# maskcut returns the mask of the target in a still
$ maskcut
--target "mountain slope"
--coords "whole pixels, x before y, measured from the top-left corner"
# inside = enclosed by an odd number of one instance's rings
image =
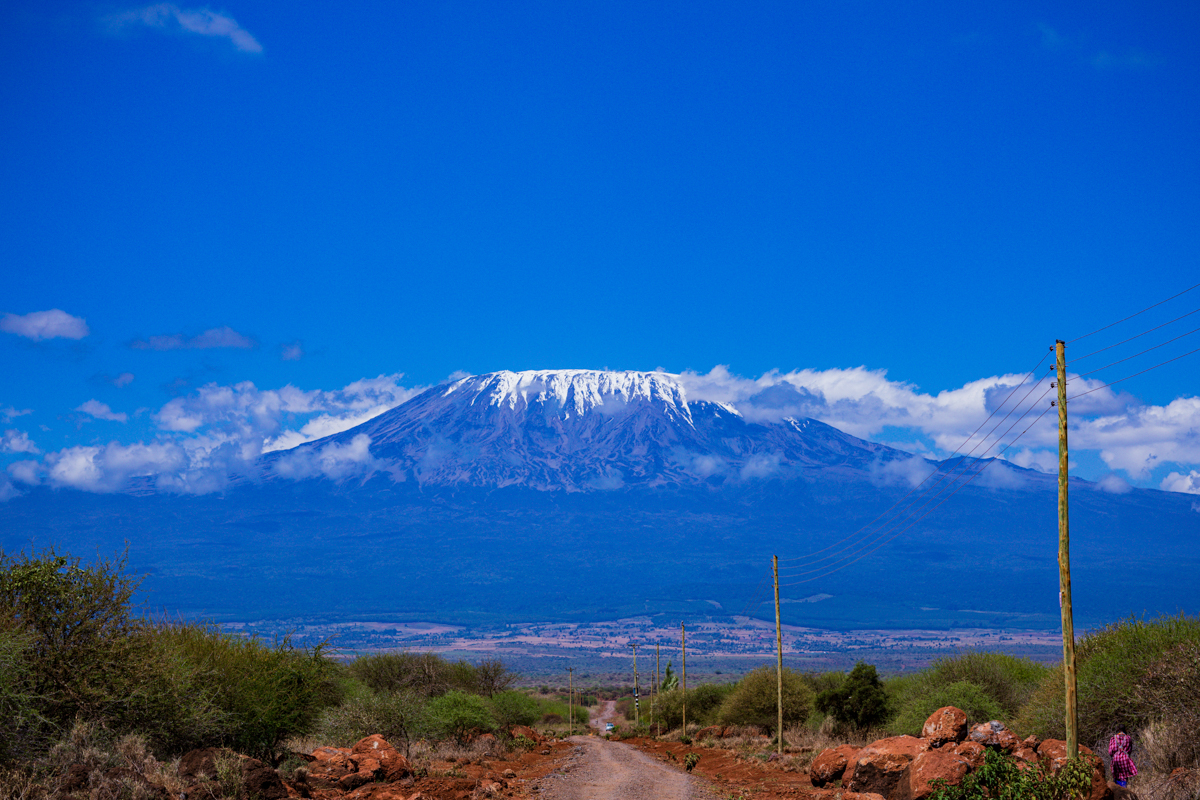
[[[431,390],[351,430],[266,457],[269,472],[288,477],[320,454],[346,452],[367,436],[372,468],[387,472],[394,481],[413,481],[423,486],[519,486],[546,491],[612,490],[626,486],[711,485],[772,477],[799,477],[809,472],[863,476],[875,465],[913,456],[853,437],[817,421],[788,419],[772,424],[750,423],[729,405],[687,399],[685,389],[666,373],[559,370],[555,371],[499,372],[463,379]]]

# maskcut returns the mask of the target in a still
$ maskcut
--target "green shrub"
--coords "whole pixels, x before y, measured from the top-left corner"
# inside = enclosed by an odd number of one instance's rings
[[[1015,716],[1050,671],[1049,667],[1026,658],[1020,658],[1005,654],[976,651],[935,661],[929,671],[931,681],[938,685],[945,686],[962,681],[967,681],[976,686],[999,705],[1007,717]]]
[[[723,724],[744,725],[759,725],[773,732],[778,726],[778,680],[775,667],[764,666],[745,675],[725,699],[720,708],[719,719]],[[810,713],[813,703],[812,692],[798,674],[785,668],[782,675],[783,722],[785,726],[802,722]]]
[[[919,736],[924,723],[935,710],[947,706],[955,706],[966,713],[969,724],[1004,718],[1004,709],[980,687],[969,681],[962,680],[947,684],[940,684],[934,681],[918,679],[904,694],[894,716],[887,727],[897,733]]]
[[[735,684],[703,684],[693,689],[688,689],[686,696],[686,708],[688,724],[708,725],[716,722],[722,704],[734,688]],[[655,698],[654,711],[657,717],[655,721],[670,729],[681,727],[683,720],[683,708],[685,696],[680,688],[662,693]]]
[[[947,786],[944,779],[936,779],[931,783],[936,788],[931,800],[1072,800],[1085,796],[1091,783],[1092,769],[1085,761],[1078,759],[1069,762],[1055,775],[1049,775],[1040,764],[1029,765],[991,749],[985,752],[985,763],[980,769],[966,775],[958,786]]]
[[[26,638],[26,690],[38,698],[39,712],[52,722],[64,726],[77,717],[98,718],[119,714],[118,704],[127,696],[130,685],[137,682],[145,657],[141,640],[134,636],[139,624],[130,618],[130,602],[139,582],[125,575],[125,556],[82,566],[78,558],[60,555],[52,548],[38,555],[0,556],[0,618],[11,620]]]
[[[430,728],[428,701],[422,696],[413,692],[385,693],[367,692],[350,697],[342,704],[324,709],[313,731],[323,742],[347,748],[368,735],[378,734],[402,750],[408,757],[412,740],[428,735]]]
[[[511,690],[495,694],[490,700],[491,712],[500,730],[507,731],[516,725],[533,725],[543,714],[551,714],[555,712],[544,712],[537,701],[520,691]]]
[[[349,672],[376,692],[414,692],[427,697],[440,696],[451,689],[451,665],[435,653],[404,652],[377,654],[359,657],[349,665]]]
[[[877,674],[874,666],[859,662],[838,688],[826,690],[816,697],[816,708],[832,716],[840,722],[854,725],[860,728],[865,728],[882,722],[887,715],[887,694]]]
[[[1187,617],[1181,614],[1149,621],[1133,619],[1122,621],[1081,639],[1076,648],[1077,676],[1077,702],[1080,743],[1103,741],[1121,723],[1131,730],[1168,715],[1176,699],[1186,696],[1172,692],[1145,694],[1139,689],[1172,649],[1200,644],[1200,617]],[[1060,664],[1045,677],[1018,715],[1014,727],[1023,734],[1032,732],[1042,738],[1065,738],[1063,669]],[[1200,678],[1200,666],[1191,674]]]
[[[154,635],[157,645],[187,672],[182,680],[192,694],[194,710],[189,717],[207,719],[206,709],[215,709],[218,720],[215,729],[196,731],[184,746],[223,745],[252,756],[271,760],[283,739],[310,731],[323,708],[337,700],[334,663],[325,656],[326,646],[304,649],[293,648],[286,637],[270,645],[255,638],[245,638],[224,634],[216,626],[201,624],[159,625]]]
[[[453,690],[430,701],[428,708],[432,730],[440,737],[452,738],[461,743],[465,741],[467,734],[473,730],[488,731],[495,729],[495,721],[485,700],[479,696],[457,690]]]
[[[29,647],[31,636],[18,630],[13,623],[0,626],[0,721],[0,763],[4,763],[30,755],[39,749],[48,723],[37,711],[37,699],[29,687],[30,660]]]

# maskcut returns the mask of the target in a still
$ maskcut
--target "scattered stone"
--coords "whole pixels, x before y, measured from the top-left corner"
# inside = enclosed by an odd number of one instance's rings
[[[986,747],[1010,753],[1018,747],[1020,742],[1014,734],[1006,728],[1004,724],[995,720],[978,724],[971,728],[967,738]]]
[[[962,742],[967,736],[968,723],[966,714],[961,710],[952,706],[947,706],[934,711],[922,726],[921,738],[927,739],[930,748],[937,748],[947,744],[956,744]]]
[[[950,748],[942,748],[918,753],[902,774],[896,786],[889,795],[889,800],[922,800],[932,795],[935,790],[931,783],[935,779],[945,780],[948,785],[958,786],[972,768],[970,761]]]
[[[879,740],[859,750],[852,767],[848,767],[848,777],[844,779],[844,785],[852,792],[871,792],[887,797],[898,783],[903,773],[918,754],[926,749],[926,741],[906,735]]]
[[[824,750],[815,758],[810,767],[810,779],[814,786],[820,788],[842,779],[848,765],[855,757],[858,752],[858,748],[847,744]]]

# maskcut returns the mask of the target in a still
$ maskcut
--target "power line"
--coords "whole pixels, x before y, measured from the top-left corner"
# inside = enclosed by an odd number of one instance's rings
[[[1077,378],[1082,378],[1087,376],[1132,359],[1185,337],[1200,331],[1200,327],[1180,335],[1128,357],[1110,363],[1100,368],[1095,369],[1077,376]]]
[[[961,468],[961,472],[953,478],[949,484],[942,488],[940,492],[936,494],[933,493],[933,487],[921,497],[928,497],[925,504],[910,513],[909,510],[922,498],[918,498],[907,506],[903,514],[891,520],[879,529],[853,545],[843,548],[833,555],[838,555],[856,546],[865,546],[869,544],[871,540],[886,536],[888,528],[893,525],[902,525],[907,519],[911,519],[914,515],[929,507],[937,498],[941,494],[952,487],[970,470],[971,466],[966,457],[962,457],[960,463],[951,468],[949,472],[943,474],[943,480],[955,471]],[[1036,406],[1050,391],[1049,385],[1034,403],[999,436],[996,442],[991,445],[984,451],[985,454],[994,447],[998,445],[1003,438],[1022,420],[1032,412]],[[793,571],[809,565],[798,565],[789,569],[793,570],[792,577],[797,577],[801,575],[807,575],[828,569],[829,565],[824,566],[797,573]],[[933,508],[939,507],[947,499],[955,494],[967,483],[974,479],[974,475],[965,482],[960,485]],[[901,530],[906,530],[913,524],[928,515],[932,510],[932,508],[922,516]],[[997,454],[997,457],[1011,447],[1016,440],[1014,439]],[[820,563],[818,561],[827,561],[833,556],[827,556],[812,564]],[[883,542],[890,541],[894,535]],[[1025,434],[1023,431],[1017,438]],[[1039,415],[1038,420],[1043,415]],[[983,459],[975,459],[978,461]],[[943,481],[939,480],[939,484]],[[874,552],[873,548],[870,552]]]
[[[1133,340],[1192,315],[1200,312],[1199,308],[1188,313],[1169,321],[1154,327],[1134,336],[1079,357],[1074,357],[1071,363],[1076,363],[1089,357],[1121,345]]]
[[[1102,385],[1081,393],[1072,396],[1067,400],[1071,400],[1130,379],[1168,364],[1200,351],[1200,347],[1143,370],[1125,377]]]
[[[783,560],[791,562],[808,560],[826,551],[839,546],[852,539],[887,515],[911,495],[919,489],[931,478],[937,474],[946,475],[936,470],[925,477],[920,483],[913,487],[887,509],[882,512],[876,517],[842,539],[807,555]],[[1047,353],[1024,378],[1021,382],[1014,387],[1004,399],[988,416],[951,454],[950,458],[954,457],[1007,403],[1010,398],[1034,375],[1048,356]],[[1012,413],[1011,409],[997,425],[1001,424]],[[1018,408],[1025,398],[1021,398],[1016,407]],[[978,448],[979,443],[969,452],[972,453]],[[929,488],[934,488],[942,479]],[[980,443],[986,440],[986,436]],[[1027,392],[1025,397],[1029,397]],[[796,569],[796,565],[791,568]]]
[[[989,466],[997,461],[1001,455],[1024,436],[1053,406],[1047,408],[1040,414],[994,458],[983,462],[979,468],[971,477],[956,488],[954,492],[942,499],[939,503],[917,519],[911,522],[901,530],[895,532],[892,536],[876,545],[870,550],[862,553],[855,558],[814,577],[785,584],[780,586],[793,586],[811,582],[831,575],[856,563],[879,549],[924,519],[970,483]]]
[[[1145,308],[1133,314],[1109,324],[1067,342],[1072,343],[1076,342],[1131,319],[1169,301],[1200,287],[1200,282],[1166,299]]]

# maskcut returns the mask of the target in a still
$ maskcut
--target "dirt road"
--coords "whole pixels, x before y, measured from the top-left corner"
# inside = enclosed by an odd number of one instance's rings
[[[546,776],[538,782],[539,796],[548,800],[719,800],[703,781],[686,773],[682,769],[661,763],[631,746],[590,736],[576,736],[568,740],[576,745],[574,751],[556,772]]]

